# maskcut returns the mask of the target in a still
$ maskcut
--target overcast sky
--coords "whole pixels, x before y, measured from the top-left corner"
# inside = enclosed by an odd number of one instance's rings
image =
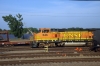
[[[11,14],[14,16],[19,13],[22,14],[23,18],[24,18],[23,21],[25,25],[25,26],[29,27],[42,28],[67,28],[74,27],[91,28],[100,28],[100,1],[75,1],[59,0],[0,0],[0,28],[5,29],[9,29],[9,28],[6,22],[3,21],[2,16],[8,15]]]

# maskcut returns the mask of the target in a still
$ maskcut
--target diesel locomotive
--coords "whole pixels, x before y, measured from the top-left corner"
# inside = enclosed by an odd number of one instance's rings
[[[56,29],[44,28],[40,28],[38,33],[33,33],[33,36],[29,39],[33,41],[31,45],[32,48],[39,47],[46,47],[44,46],[53,47],[57,47],[61,46],[59,47],[63,46],[61,47],[66,46],[78,46],[76,47],[81,46],[87,46],[92,47],[91,50],[95,50],[93,49],[98,48],[100,47],[99,43],[100,45],[100,30],[99,29],[95,30],[86,30],[80,31],[82,30],[73,31],[69,31],[66,29]]]

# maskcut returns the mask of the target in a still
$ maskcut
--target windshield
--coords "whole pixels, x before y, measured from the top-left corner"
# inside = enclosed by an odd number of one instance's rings
[[[48,33],[50,31],[48,30],[42,30],[42,33]]]

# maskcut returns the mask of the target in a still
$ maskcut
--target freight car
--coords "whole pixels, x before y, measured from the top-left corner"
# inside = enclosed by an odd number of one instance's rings
[[[11,46],[16,45],[27,44],[27,45],[31,43],[33,41],[27,40],[15,41],[11,41],[9,40],[8,31],[1,31],[0,34],[0,46]],[[5,35],[5,39],[3,36],[1,35]]]
[[[98,36],[100,32],[98,32],[95,30],[96,31],[91,30],[79,31],[68,31],[64,29],[63,30],[59,29],[55,29],[45,28],[40,28],[39,31],[39,33],[33,33],[34,37],[33,35],[30,40],[33,40],[33,44],[32,42],[31,47],[45,47],[47,44],[49,48],[50,47],[63,46],[93,46],[93,40],[100,41],[98,39],[100,38],[94,38],[95,36],[98,37],[100,36]]]

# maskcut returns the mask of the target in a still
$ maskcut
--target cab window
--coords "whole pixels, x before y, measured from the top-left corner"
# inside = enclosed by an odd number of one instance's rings
[[[42,30],[42,33],[49,33],[49,30]]]

